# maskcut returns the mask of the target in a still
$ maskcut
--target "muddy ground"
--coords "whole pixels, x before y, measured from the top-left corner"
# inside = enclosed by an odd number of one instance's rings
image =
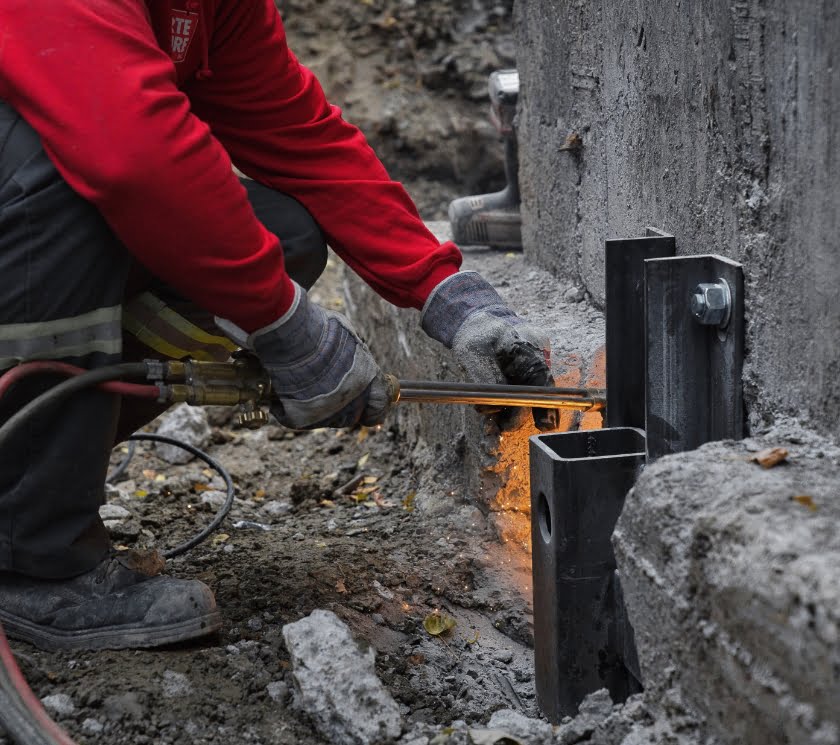
[[[233,513],[215,536],[183,557],[170,562],[167,572],[206,581],[215,592],[225,621],[221,634],[202,643],[158,651],[46,654],[19,643],[13,646],[25,673],[52,713],[80,743],[323,743],[305,714],[292,705],[292,680],[280,628],[318,608],[331,609],[377,651],[377,672],[401,706],[406,726],[425,721],[437,732],[456,720],[485,723],[494,710],[505,707],[535,716],[526,564],[502,545],[477,506],[457,499],[440,501],[440,495],[459,492],[459,454],[450,453],[430,467],[418,468],[395,428],[291,433],[273,425],[255,433],[234,428],[227,412],[214,410],[211,454],[230,470],[238,491]],[[393,175],[405,180],[425,217],[440,217],[452,196],[501,185],[499,146],[485,116],[487,73],[513,63],[509,2],[386,2],[379,0],[283,0],[279,5],[284,13],[293,50],[319,73],[329,93],[366,132]],[[141,445],[124,479],[110,491],[110,503],[122,509],[110,523],[117,545],[164,549],[195,533],[211,518],[219,499],[220,479],[198,462],[176,467],[159,459],[151,446]],[[313,293],[325,305],[341,308],[340,266],[333,262]],[[445,636],[432,636],[424,629],[423,620],[435,610],[452,617],[458,625]]]

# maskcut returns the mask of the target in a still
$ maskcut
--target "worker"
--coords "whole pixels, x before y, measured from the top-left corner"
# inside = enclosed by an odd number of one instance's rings
[[[515,315],[477,272],[460,272],[461,255],[454,244],[438,242],[426,228],[402,186],[391,180],[360,132],[329,104],[317,80],[290,52],[274,0],[5,0],[0,12],[0,372],[26,360],[59,359],[91,369],[150,356],[226,358],[237,345],[252,350],[266,368],[281,402],[274,412],[281,424],[294,428],[341,427],[381,422],[389,406],[383,373],[346,318],[312,303],[306,292],[325,266],[327,244],[382,297],[397,306],[417,308],[424,332],[453,351],[473,381],[549,384],[550,380],[546,334]],[[32,420],[0,458],[0,621],[10,635],[48,649],[152,647],[199,637],[219,629],[220,618],[211,590],[200,582],[146,574],[113,548],[99,515],[111,447],[143,419],[115,395],[93,389]],[[57,380],[31,377],[0,398],[0,423]],[[232,165],[251,178],[243,184]]]

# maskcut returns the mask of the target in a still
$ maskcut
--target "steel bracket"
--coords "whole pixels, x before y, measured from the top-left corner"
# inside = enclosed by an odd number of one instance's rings
[[[607,399],[606,427],[631,427],[645,429],[645,318],[644,314],[645,292],[645,261],[654,258],[671,257],[676,254],[675,238],[657,229],[648,227],[645,236],[640,238],[607,240],[605,245],[606,333],[607,360],[606,367]]]
[[[645,426],[648,458],[656,458],[666,454],[691,450],[711,441],[742,438],[744,433],[742,374],[744,347],[744,279],[741,265],[722,256],[700,255],[683,257],[649,259],[645,261],[645,293],[646,405]],[[729,304],[723,317],[726,325],[706,325],[698,319],[693,299],[698,285],[725,285]]]

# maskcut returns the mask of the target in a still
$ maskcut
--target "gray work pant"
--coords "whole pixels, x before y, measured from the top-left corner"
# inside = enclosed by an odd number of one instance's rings
[[[92,369],[122,361],[121,308],[136,264],[95,208],[69,188],[45,153],[37,135],[13,109],[0,100],[0,372],[22,359],[57,359]],[[121,402],[119,397],[91,389],[27,423],[11,446],[0,453],[0,570],[44,578],[66,578],[85,572],[97,565],[109,551],[110,542],[97,510],[104,501],[104,481],[119,422]],[[295,200],[250,181],[244,183],[258,218],[280,238],[289,275],[308,289],[323,270],[327,258],[323,234],[308,212]],[[0,423],[59,380],[52,377],[38,376],[19,382],[0,401]]]

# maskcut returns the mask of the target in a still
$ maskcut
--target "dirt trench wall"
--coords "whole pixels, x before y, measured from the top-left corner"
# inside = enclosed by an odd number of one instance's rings
[[[719,253],[744,263],[747,280],[748,354],[745,380],[750,419],[754,426],[780,411],[808,415],[821,430],[840,435],[840,252],[840,192],[837,179],[840,153],[840,5],[830,0],[675,0],[530,0],[517,2],[518,66],[522,79],[520,126],[521,173],[527,257],[554,272],[580,279],[600,304],[604,301],[603,240],[640,235],[645,225],[654,225],[675,235],[679,254]],[[583,140],[580,151],[560,149],[573,131]]]

